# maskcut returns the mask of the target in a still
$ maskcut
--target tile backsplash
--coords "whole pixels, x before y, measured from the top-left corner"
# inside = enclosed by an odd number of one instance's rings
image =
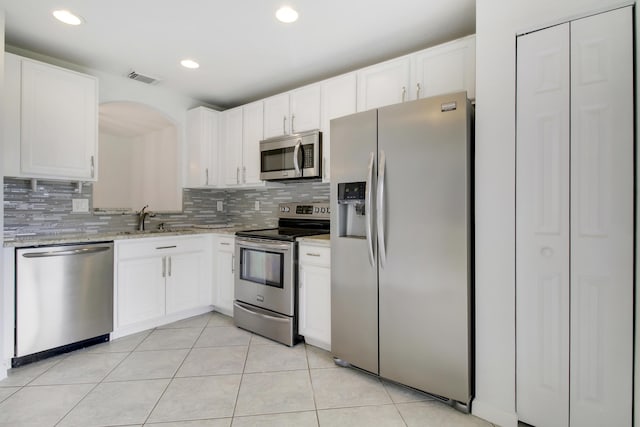
[[[20,236],[45,235],[57,235],[75,233],[86,233],[93,234],[103,232],[134,230],[137,224],[137,215],[129,213],[125,214],[72,213],[72,199],[88,199],[91,210],[93,206],[93,188],[90,183],[82,186],[82,190],[78,193],[76,183],[56,181],[39,181],[36,191],[32,190],[30,181],[4,177],[4,239],[10,240]],[[329,200],[329,184],[317,182],[300,182],[274,187],[255,189],[183,189],[183,211],[179,213],[168,213],[158,214],[150,219],[147,226],[151,228],[156,227],[161,223],[177,227],[198,224],[217,224],[244,225],[258,228],[275,226],[277,222],[277,205],[282,202],[305,202]],[[223,212],[216,211],[218,200],[223,202]],[[256,201],[260,207],[256,211]]]

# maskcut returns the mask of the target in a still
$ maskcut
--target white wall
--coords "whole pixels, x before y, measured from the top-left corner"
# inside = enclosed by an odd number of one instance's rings
[[[4,38],[5,16],[4,10],[0,10],[0,99],[3,99],[2,91],[4,79]],[[0,192],[0,230],[4,230],[3,217],[4,219],[3,204],[3,192]],[[3,365],[4,358],[0,356],[0,380],[6,376],[7,367]],[[4,355],[3,344],[5,342],[3,333],[4,329],[0,323],[0,355]],[[0,319],[4,318],[3,306],[4,298],[0,298]],[[3,147],[4,147],[3,132],[0,132],[0,152],[4,152]],[[3,262],[0,261],[0,278],[4,278],[3,267]],[[0,250],[3,246],[3,233],[0,231]],[[4,175],[3,166],[3,162],[0,162],[0,177]],[[0,129],[4,128],[3,118],[0,113]],[[0,297],[3,295],[0,291]],[[0,286],[0,290],[4,287]]]
[[[131,138],[121,137],[100,132],[99,135],[99,174],[100,179],[94,183],[93,190],[93,207],[102,208],[125,208],[133,206],[133,201],[131,197],[131,192],[127,191],[132,182],[133,159]],[[117,168],[112,166],[117,164]]]
[[[502,0],[477,0],[476,9],[476,87],[476,351],[476,398],[473,404],[474,414],[505,427],[518,425],[515,407],[515,260],[514,255],[515,197],[515,48],[516,34],[574,18],[589,13],[609,9],[630,3],[617,0],[528,0],[524,1]]]

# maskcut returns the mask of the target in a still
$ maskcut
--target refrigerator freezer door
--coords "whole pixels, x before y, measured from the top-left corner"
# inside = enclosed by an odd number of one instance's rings
[[[384,240],[386,248],[386,261],[379,269],[379,306],[380,376],[467,404],[470,399],[470,314],[469,310],[470,272],[470,113],[465,92],[381,108],[378,112],[378,149],[385,152],[384,201],[380,206],[384,209]]]
[[[378,374],[378,295],[376,263],[371,264],[367,239],[364,234],[360,237],[340,236],[342,223],[347,218],[342,218],[338,206],[338,183],[370,181],[375,186],[375,179],[368,179],[370,156],[374,154],[372,176],[376,175],[377,110],[371,110],[331,121],[331,136],[332,140],[331,159],[332,170],[331,185],[331,284],[332,330],[331,345],[334,356],[359,368]],[[375,227],[371,227],[370,239],[375,250],[376,235]],[[368,212],[359,219],[373,219],[375,212]],[[365,189],[365,193],[375,195],[375,188]],[[369,199],[365,205],[368,209],[376,204]],[[377,259],[374,251],[373,261]]]

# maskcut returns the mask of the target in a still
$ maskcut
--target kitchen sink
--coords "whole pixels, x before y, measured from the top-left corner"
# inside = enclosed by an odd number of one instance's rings
[[[161,230],[158,229],[154,230],[141,230],[127,231],[123,231],[116,234],[123,235],[140,235],[151,234],[166,233],[170,231],[176,231],[174,230]]]

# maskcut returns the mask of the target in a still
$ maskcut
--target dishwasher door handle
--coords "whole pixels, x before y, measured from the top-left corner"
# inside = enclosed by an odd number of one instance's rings
[[[103,246],[99,246],[97,247],[81,248],[77,249],[56,251],[40,252],[26,253],[22,254],[23,257],[28,258],[41,258],[45,257],[66,256],[77,255],[90,254],[108,251],[111,247]]]

